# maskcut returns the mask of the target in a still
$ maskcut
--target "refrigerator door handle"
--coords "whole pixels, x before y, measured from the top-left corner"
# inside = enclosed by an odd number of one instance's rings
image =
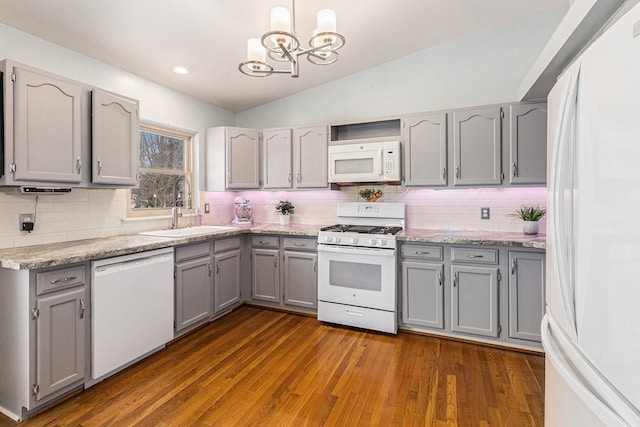
[[[572,339],[576,339],[577,335],[574,288],[571,264],[573,257],[573,239],[571,227],[567,227],[567,221],[573,219],[573,154],[575,142],[575,128],[577,117],[577,99],[580,69],[579,64],[571,77],[560,115],[560,121],[556,135],[554,136],[553,165],[551,178],[554,191],[552,197],[556,208],[552,210],[553,218],[552,224],[553,230],[553,254],[556,267],[557,280],[559,284],[568,324],[571,328]]]

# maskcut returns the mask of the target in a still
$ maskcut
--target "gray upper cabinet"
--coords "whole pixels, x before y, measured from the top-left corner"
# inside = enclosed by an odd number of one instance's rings
[[[546,153],[547,115],[546,103],[538,103],[536,104],[517,104],[509,106],[508,136],[509,144],[508,164],[505,169],[508,174],[510,184],[539,184],[544,185],[546,181]]]
[[[451,265],[452,286],[451,291],[451,321],[451,331],[491,337],[499,337],[498,280],[499,270],[495,267]]]
[[[21,181],[47,182],[77,184],[82,181],[82,86],[72,81],[57,77],[50,74],[29,68],[13,67],[14,91],[13,123],[9,120],[5,120],[5,126],[13,126],[13,163],[5,173],[10,173],[14,169],[13,178],[18,186]],[[9,160],[8,146],[9,142],[5,140],[5,155]],[[11,110],[10,102],[5,102],[6,109]]]
[[[294,130],[293,144],[294,164],[294,179],[296,188],[328,188],[328,137],[327,126],[317,126],[313,127],[299,128]]]
[[[408,187],[417,186],[431,186],[435,187],[447,185],[447,113],[437,113],[411,117],[403,119],[402,129],[404,142],[404,185]]]
[[[509,251],[509,266],[510,270],[509,281],[509,337],[517,339],[539,342],[541,341],[541,324],[544,313],[545,254],[540,252]]]
[[[206,129],[206,190],[211,191],[219,191],[239,189],[256,189],[260,188],[259,167],[259,158],[260,146],[259,131],[254,129],[219,127]]]
[[[37,354],[36,359],[36,386],[33,391],[38,401],[81,381],[85,378],[86,369],[85,356],[86,334],[86,320],[89,316],[85,309],[88,305],[84,288],[67,291],[49,296],[39,297],[36,301],[37,314],[36,329]]]
[[[269,129],[263,131],[262,145],[263,165],[263,188],[276,188],[287,189],[293,187],[293,169],[292,161],[293,157],[292,144],[292,130],[288,129]]]
[[[453,166],[454,186],[487,185],[500,185],[502,181],[501,150],[502,130],[502,109],[498,107],[483,108],[457,111],[452,113]]]
[[[92,182],[100,184],[107,184],[127,186],[137,186],[137,175],[139,159],[138,125],[138,102],[134,100],[100,90],[94,89],[92,93]]]

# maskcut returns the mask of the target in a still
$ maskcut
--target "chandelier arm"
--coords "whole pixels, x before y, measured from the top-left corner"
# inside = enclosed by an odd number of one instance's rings
[[[297,62],[293,55],[292,54],[286,47],[282,42],[278,43],[278,44],[281,49],[283,54],[287,56],[290,62],[295,63]],[[297,55],[294,50],[294,55],[295,53],[297,57]]]

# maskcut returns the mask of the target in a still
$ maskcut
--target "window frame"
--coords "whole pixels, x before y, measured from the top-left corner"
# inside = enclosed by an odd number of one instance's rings
[[[194,201],[196,189],[194,187],[194,145],[195,133],[185,130],[175,128],[159,124],[146,122],[141,121],[139,125],[138,140],[138,147],[140,150],[140,132],[147,132],[159,134],[165,136],[185,140],[185,147],[184,170],[172,169],[159,169],[143,167],[138,165],[137,173],[155,173],[169,175],[177,175],[184,176],[187,180],[191,188],[192,203]],[[131,209],[132,190],[128,188],[126,199],[127,207],[126,218],[158,217],[171,215],[171,207],[163,208],[145,208]]]

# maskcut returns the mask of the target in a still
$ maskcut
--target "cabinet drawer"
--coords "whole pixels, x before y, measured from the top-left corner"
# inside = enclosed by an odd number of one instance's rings
[[[36,273],[37,293],[38,295],[42,294],[85,284],[85,269],[84,265],[79,265],[75,267],[68,267],[52,270],[38,272]]]
[[[293,238],[286,237],[284,240],[284,249],[305,250],[313,250],[313,251],[317,250],[317,239],[313,238]]]
[[[443,260],[443,248],[440,246],[409,245],[402,245],[402,258],[418,258],[422,259]]]
[[[279,248],[279,237],[275,236],[252,236],[252,247],[262,247]]]
[[[195,244],[180,246],[175,248],[175,262],[183,261],[188,259],[210,255],[210,241]]]
[[[483,264],[498,264],[498,249],[468,248],[451,247],[451,258],[452,262],[482,263]]]
[[[224,252],[228,250],[240,248],[241,244],[241,237],[232,237],[234,238],[223,239],[214,241],[214,253]]]

